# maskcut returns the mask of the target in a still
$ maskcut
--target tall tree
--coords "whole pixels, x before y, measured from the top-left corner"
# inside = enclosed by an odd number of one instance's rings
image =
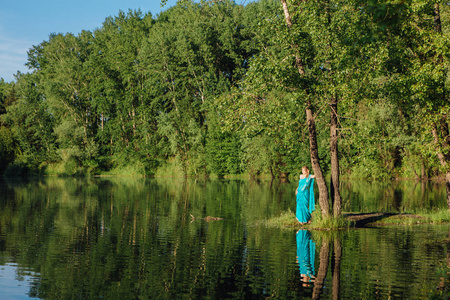
[[[157,143],[159,137],[156,133],[156,122],[155,118],[156,112],[151,99],[144,85],[146,79],[142,71],[144,67],[138,57],[143,43],[150,31],[154,21],[150,14],[143,14],[140,10],[124,12],[120,11],[117,16],[106,18],[102,27],[94,31],[95,40],[92,46],[92,53],[90,61],[91,69],[91,90],[93,94],[92,104],[97,112],[100,122],[97,135],[98,139],[101,143],[101,151],[104,155],[109,154],[114,156],[114,165],[119,165],[129,162],[142,161],[149,173],[153,172],[157,162],[156,158],[158,154]]]
[[[89,84],[91,80],[89,62],[93,37],[91,32],[84,31],[77,36],[70,34],[52,34],[48,42],[44,42],[29,51],[29,60],[28,65],[36,68],[39,80],[38,84],[44,91],[46,100],[55,120],[55,132],[58,137],[59,148],[58,152],[62,160],[76,166],[81,171],[83,164],[94,162],[98,147],[95,137],[98,126],[98,117],[92,106],[92,95]]]
[[[9,148],[9,154],[15,158],[15,164],[25,171],[29,170],[34,173],[40,172],[53,161],[55,160],[55,153],[56,149],[55,138],[53,131],[54,119],[49,110],[43,91],[39,86],[38,79],[36,74],[19,74],[14,88],[17,94],[17,100],[6,107],[6,114],[2,115],[0,120],[5,127],[2,133],[4,138],[3,142],[8,142],[13,148]],[[8,163],[13,163],[12,158]],[[11,134],[7,134],[9,130]]]
[[[178,5],[161,14],[143,45],[139,60],[147,67],[141,69],[146,79],[145,83],[149,93],[153,99],[153,103],[158,107],[158,133],[165,137],[170,145],[170,155],[176,156],[180,159],[182,167],[185,173],[195,173],[204,168],[205,139],[210,126],[214,126],[213,115],[208,123],[208,109],[214,109],[212,103],[214,98],[228,90],[239,81],[244,72],[248,51],[242,47],[248,38],[243,28],[240,8],[230,1],[223,1],[214,5],[204,4],[199,5],[185,0],[183,5]],[[212,148],[214,143],[209,144]]]
[[[311,102],[311,97],[307,96],[305,108],[306,112],[306,117],[309,134],[311,163],[317,182],[319,190],[319,202],[323,216],[328,216],[330,212],[329,205],[328,190],[324,175],[320,164],[319,153],[317,141],[315,119],[314,117],[313,106]],[[295,60],[295,65],[298,70],[299,76],[305,77],[306,73],[304,58],[302,58],[299,49],[299,45],[297,43],[290,45],[293,49]],[[286,0],[281,0],[286,23],[290,30],[292,30],[294,25],[292,19],[288,4],[287,4]],[[304,91],[307,95],[311,93],[310,88],[306,86]]]

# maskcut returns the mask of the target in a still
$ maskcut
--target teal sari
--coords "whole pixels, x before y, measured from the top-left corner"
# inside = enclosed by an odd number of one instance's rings
[[[297,190],[296,203],[297,201],[296,216],[300,223],[304,223],[308,222],[311,218],[311,214],[315,209],[315,202],[313,186],[315,180],[309,176],[300,180],[299,181],[299,185]]]

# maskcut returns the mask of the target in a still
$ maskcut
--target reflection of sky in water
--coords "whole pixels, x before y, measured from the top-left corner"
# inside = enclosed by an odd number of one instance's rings
[[[34,277],[32,272],[27,271],[23,270],[19,270],[16,264],[8,264],[4,265],[0,265],[0,288],[1,294],[0,298],[3,300],[14,299],[39,299],[37,298],[32,298],[28,295],[30,290],[30,285],[33,281]]]

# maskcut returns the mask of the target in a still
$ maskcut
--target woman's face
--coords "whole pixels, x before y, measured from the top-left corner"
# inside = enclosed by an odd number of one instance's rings
[[[308,173],[306,168],[302,168],[302,173],[303,175],[307,175]]]

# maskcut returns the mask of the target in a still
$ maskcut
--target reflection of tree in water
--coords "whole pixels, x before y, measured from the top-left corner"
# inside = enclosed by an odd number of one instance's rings
[[[444,227],[444,234],[438,226],[431,228],[421,226],[406,228],[338,231],[300,231],[316,246],[314,251],[309,246],[310,275],[304,283],[301,278],[301,266],[294,259],[299,250],[294,244],[293,231],[255,226],[245,226],[244,222],[267,214],[278,197],[269,198],[265,185],[249,187],[241,182],[217,181],[199,185],[179,179],[168,181],[103,179],[98,181],[75,179],[47,178],[46,181],[0,185],[2,190],[0,222],[1,226],[0,258],[11,260],[23,268],[38,273],[39,277],[30,289],[30,296],[45,298],[137,298],[152,299],[156,297],[169,299],[176,298],[208,299],[215,298],[258,299],[270,297],[280,299],[353,298],[356,294],[361,298],[369,298],[376,293],[380,299],[394,294],[404,298],[426,298],[429,294],[440,300],[449,293],[450,263],[448,228]],[[191,221],[190,213],[198,217],[213,216],[225,217],[221,222]],[[340,268],[346,278],[340,283]]]
[[[440,280],[439,285],[436,290],[434,294],[437,296],[444,296],[450,297],[450,231],[449,231],[447,236],[446,245],[447,250],[446,257],[446,265],[442,267],[442,269],[440,272]],[[432,296],[434,296],[433,293]]]
[[[327,274],[329,262],[329,242],[328,240],[324,240],[321,247],[319,257],[319,267],[317,277],[314,286],[312,299],[319,299],[320,295],[322,292],[325,279]]]
[[[333,299],[340,299],[340,264],[342,253],[342,249],[341,242],[337,237],[334,241],[334,249],[333,262],[332,260],[333,266],[332,287],[332,291]]]
[[[403,181],[387,182],[351,181],[345,182],[342,190],[343,196],[347,200],[344,208],[349,211],[372,212],[370,211],[400,212],[406,210],[438,208],[446,209],[446,188],[445,184],[424,180],[419,181],[405,180]]]
[[[315,261],[315,243],[311,237],[311,233],[307,230],[299,230],[296,235],[297,243],[297,258],[299,265],[299,269],[302,283],[302,287],[310,287],[313,282],[313,288],[312,299],[319,299],[322,292],[325,280],[327,275],[329,263],[330,245],[333,241],[334,249],[332,260],[332,299],[339,299],[340,295],[340,262],[342,254],[342,249],[341,242],[337,237],[326,235],[323,238],[319,254],[319,267],[316,277],[314,265]]]

